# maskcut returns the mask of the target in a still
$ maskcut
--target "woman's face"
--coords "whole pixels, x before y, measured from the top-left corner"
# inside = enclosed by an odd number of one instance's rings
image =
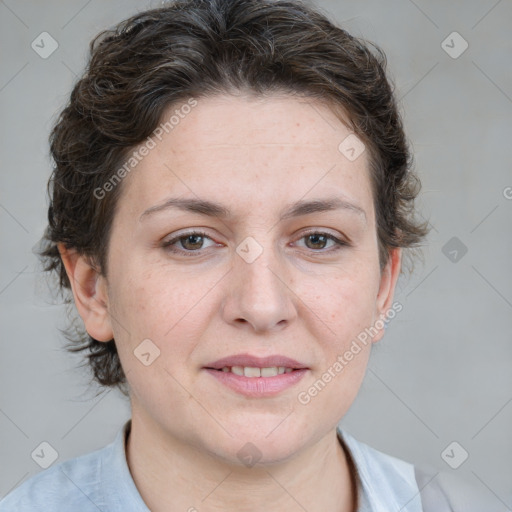
[[[177,109],[180,115],[147,146],[153,146],[124,180],[109,243],[105,325],[111,325],[121,361],[131,388],[132,414],[171,438],[237,463],[252,442],[262,462],[284,460],[329,434],[352,404],[364,376],[371,344],[358,342],[359,352],[353,342],[390,307],[401,255],[397,250],[382,274],[379,267],[375,218],[366,151],[354,159],[360,149],[351,137],[339,148],[350,132],[328,108],[318,103],[285,96],[261,98],[218,96],[199,100],[193,108],[172,107],[164,118],[165,123]],[[352,357],[343,355],[352,348]]]

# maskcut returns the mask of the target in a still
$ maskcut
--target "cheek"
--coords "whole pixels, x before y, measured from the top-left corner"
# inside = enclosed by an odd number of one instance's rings
[[[165,409],[176,410],[189,402],[190,397],[184,390],[189,388],[191,356],[202,338],[202,334],[210,319],[210,312],[207,308],[207,301],[200,301],[206,292],[197,284],[176,272],[171,273],[160,270],[151,272],[144,271],[138,274],[136,268],[125,269],[124,275],[130,275],[130,279],[118,279],[118,286],[111,289],[112,305],[112,317],[116,317],[114,334],[121,363],[130,385],[133,397],[156,417],[160,414],[160,410],[165,404]],[[209,285],[209,279],[201,281],[205,287]],[[144,363],[144,356],[146,352],[150,354]]]
[[[194,280],[176,272],[155,271],[137,273],[137,268],[126,269],[122,274],[129,275],[130,279],[123,279],[121,274],[112,280],[118,284],[112,287],[110,295],[112,302],[111,316],[114,320],[114,335],[123,367],[126,372],[132,373],[132,379],[146,369],[136,357],[138,348],[144,340],[151,340],[148,346],[158,357],[152,365],[151,376],[160,369],[159,373],[167,371],[177,376],[182,373],[191,354],[201,339],[201,334],[210,320],[210,312],[207,308],[208,302],[201,299],[209,288],[214,284],[210,279]]]
[[[323,335],[317,339],[322,342],[329,352],[342,350],[346,344],[371,325],[375,311],[378,286],[378,280],[373,275],[362,275],[355,272],[341,272],[319,279],[304,281],[302,288],[298,293],[310,310],[309,317],[313,313],[319,325],[323,325]]]
[[[297,397],[297,412],[309,418],[321,418],[324,423],[331,426],[335,426],[346,413],[355,399],[364,378],[371,350],[371,339],[360,336],[371,325],[375,303],[375,283],[370,279],[364,283],[359,279],[347,277],[332,277],[313,290],[310,288],[305,300],[310,308],[309,319],[315,318],[316,331],[314,335],[318,357],[317,363],[309,379],[300,386]]]
[[[118,279],[119,286],[112,291],[114,308],[116,313],[132,326],[132,330],[139,338],[154,336],[156,340],[163,342],[174,333],[182,331],[185,324],[189,328],[197,325],[197,312],[203,297],[215,283],[214,277],[205,274],[200,278],[162,266],[150,271],[142,271],[138,272],[136,268],[127,270],[124,275],[130,275],[129,279]],[[190,317],[195,317],[191,327]]]

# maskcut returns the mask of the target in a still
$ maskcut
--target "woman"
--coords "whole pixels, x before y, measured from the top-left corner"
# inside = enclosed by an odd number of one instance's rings
[[[414,220],[414,202],[420,186],[412,171],[405,137],[385,69],[385,56],[342,30],[313,9],[295,1],[247,0],[183,0],[140,14],[99,35],[92,44],[90,62],[53,130],[50,147],[55,161],[44,256],[65,290],[70,290],[86,330],[75,349],[86,350],[97,382],[118,387],[130,397],[132,416],[112,444],[99,451],[56,465],[25,482],[1,503],[0,510],[161,511],[274,510],[391,511],[471,510],[452,489],[443,489],[438,478],[362,444],[337,427],[359,391],[373,343],[382,338],[386,321],[402,307],[392,299],[402,263],[402,251],[420,244],[427,228]]]

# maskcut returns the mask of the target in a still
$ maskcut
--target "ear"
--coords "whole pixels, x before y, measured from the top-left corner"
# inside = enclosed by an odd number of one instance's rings
[[[389,253],[389,259],[381,273],[380,283],[376,305],[376,317],[374,325],[378,332],[373,338],[371,342],[378,342],[383,336],[385,331],[384,326],[379,329],[378,326],[382,323],[377,320],[385,321],[387,317],[387,312],[391,309],[395,289],[400,273],[401,268],[402,252],[402,248],[392,248]]]
[[[113,332],[108,311],[108,299],[106,281],[89,259],[72,249],[68,249],[62,244],[57,245],[70,282],[75,304],[89,335],[97,341],[109,341],[113,339]]]

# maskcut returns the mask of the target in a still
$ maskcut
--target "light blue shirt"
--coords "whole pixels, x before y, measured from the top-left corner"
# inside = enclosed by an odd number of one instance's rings
[[[142,499],[134,483],[127,464],[125,448],[125,440],[132,421],[128,420],[118,433],[114,441],[101,449],[57,464],[37,474],[19,486],[0,502],[0,512],[148,512],[149,510]],[[358,488],[359,512],[388,512],[392,511],[411,512],[423,512],[419,490],[416,481],[413,465],[380,452],[356,440],[346,432],[337,429],[338,437],[343,440],[351,455],[357,470],[359,483]]]

